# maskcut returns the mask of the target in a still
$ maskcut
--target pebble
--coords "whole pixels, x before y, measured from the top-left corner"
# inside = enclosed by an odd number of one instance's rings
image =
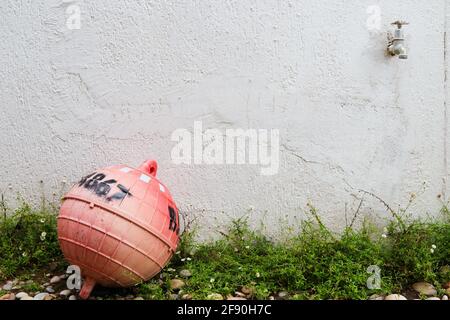
[[[246,295],[244,293],[237,291],[235,292],[235,296],[240,297],[244,297],[245,299]]]
[[[278,293],[278,297],[282,299],[284,299],[288,297],[289,295],[289,293],[285,291],[282,291]]]
[[[382,295],[376,294],[374,294],[370,296],[369,299],[370,300],[383,300],[386,298]]]
[[[62,291],[58,294],[61,296],[66,297],[70,295],[71,294],[71,290],[67,289]]]
[[[429,298],[425,299],[427,300],[440,300],[440,298],[436,297],[431,297]]]
[[[192,274],[190,270],[185,269],[180,271],[180,276],[186,278],[188,278],[192,276]]]
[[[178,300],[179,296],[178,294],[170,294],[170,299],[173,300]]]
[[[179,279],[171,279],[169,285],[170,283],[170,288],[173,290],[178,290],[182,288],[185,284],[184,281],[183,281]]]
[[[139,296],[135,298],[133,299],[135,300],[144,300],[144,298]]]
[[[442,298],[442,300],[449,300],[448,296],[446,295],[445,294]]]
[[[207,297],[208,300],[223,300],[223,296],[221,294],[215,293],[211,293],[213,294],[209,294]]]
[[[15,300],[16,297],[14,293],[8,293],[10,294],[6,294],[0,297],[0,300]]]
[[[49,293],[45,292],[43,293],[39,293],[34,296],[33,300],[44,300],[48,295],[49,297]]]
[[[9,281],[1,288],[5,291],[9,291],[12,290],[13,286],[14,286],[13,282]]]
[[[390,294],[392,295],[388,295],[385,299],[386,300],[407,300],[407,298],[402,295],[398,294]]]
[[[437,291],[434,286],[426,282],[419,282],[412,285],[413,289],[420,294],[426,295],[429,296],[433,296],[437,294]]]
[[[54,293],[56,291],[52,288],[54,287],[49,286],[45,288],[46,292],[50,293]]]
[[[0,296],[0,300],[9,300],[10,294],[3,294],[5,295]]]
[[[69,298],[69,300],[77,300],[77,297],[75,295],[71,295]]]
[[[61,280],[59,276],[55,276],[51,278],[50,283],[50,284],[54,284],[60,282]]]
[[[24,297],[19,300],[34,300],[32,297],[28,296],[24,296]]]
[[[28,293],[24,292],[20,292],[16,294],[16,298],[19,299],[23,299],[21,298],[29,296]]]
[[[181,299],[184,300],[192,300],[192,295],[188,294],[183,294],[185,295],[182,295]]]

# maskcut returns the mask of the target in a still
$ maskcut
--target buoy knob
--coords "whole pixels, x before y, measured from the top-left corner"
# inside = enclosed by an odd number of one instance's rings
[[[144,172],[149,174],[154,177],[156,176],[158,166],[156,161],[154,160],[147,160],[139,166],[138,170],[140,170]]]

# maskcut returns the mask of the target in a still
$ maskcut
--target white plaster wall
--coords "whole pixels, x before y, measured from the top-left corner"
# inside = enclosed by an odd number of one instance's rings
[[[450,54],[445,61],[445,31],[450,32],[445,0],[402,0],[202,1],[124,1],[2,0],[0,4],[0,107],[0,189],[9,200],[18,195],[37,202],[43,193],[48,198],[56,197],[79,177],[95,168],[120,163],[138,166],[146,158],[156,158],[160,166],[158,176],[170,189],[180,209],[192,215],[202,213],[201,225],[207,230],[248,212],[254,222],[262,219],[270,232],[303,218],[308,201],[317,208],[325,223],[337,229],[345,225],[345,212],[350,215],[358,204],[358,189],[375,193],[396,208],[407,203],[411,192],[418,193],[412,212],[417,215],[436,214],[449,191],[449,115],[445,116],[445,102],[450,93],[444,77]],[[169,158],[174,143],[169,138],[176,128],[191,129],[195,120],[202,120],[205,128],[278,128],[281,136],[280,172],[274,176],[262,176],[256,166],[175,166]],[[406,61],[385,57],[386,33],[397,18],[411,22],[405,29],[410,56]],[[381,31],[371,33],[366,26],[369,5],[379,5],[381,12]],[[66,8],[77,3],[81,9],[81,30],[68,30]],[[370,217],[387,217],[381,204],[368,198],[361,212]]]

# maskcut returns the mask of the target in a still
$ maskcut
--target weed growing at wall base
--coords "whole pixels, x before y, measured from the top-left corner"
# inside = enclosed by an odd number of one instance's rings
[[[357,230],[349,227],[341,234],[334,234],[321,222],[318,213],[310,206],[311,218],[303,223],[301,233],[286,240],[275,241],[263,234],[250,228],[245,218],[233,221],[219,240],[203,243],[195,241],[195,232],[187,230],[182,236],[178,250],[167,267],[157,276],[128,290],[147,299],[171,299],[185,297],[196,299],[208,299],[245,293],[248,299],[267,299],[282,296],[287,299],[366,299],[373,294],[402,293],[415,282],[424,281],[431,283],[442,293],[442,284],[450,281],[450,216],[447,210],[443,210],[441,219],[433,221],[399,221],[395,219],[383,231],[367,224]],[[26,204],[12,213],[0,218],[0,281],[28,277],[31,272],[47,273],[51,262],[66,266],[58,245],[56,231],[56,209],[35,210]],[[108,289],[104,297],[113,299],[123,289]],[[170,282],[175,279],[182,279],[184,286],[180,289],[173,289]],[[31,283],[28,289],[34,292],[41,287]],[[45,240],[41,239],[42,232],[46,233]]]
[[[62,257],[57,239],[56,222],[56,217],[57,209],[51,205],[41,209],[35,209],[24,203],[20,208],[10,213],[4,215],[0,220],[0,279],[11,277],[24,272],[30,273],[37,269],[47,266],[52,262],[63,263]]]
[[[399,221],[395,219],[390,223],[383,238],[383,231],[373,226],[366,224],[360,229],[347,228],[342,235],[333,234],[321,221],[315,209],[310,206],[312,220],[304,222],[301,234],[286,241],[273,241],[261,233],[251,230],[244,219],[234,221],[221,239],[208,243],[186,242],[167,268],[160,274],[165,283],[163,289],[152,281],[152,289],[146,297],[150,299],[169,299],[174,292],[167,283],[171,279],[180,277],[181,270],[189,270],[192,276],[187,279],[181,294],[192,296],[193,299],[207,299],[217,293],[224,297],[234,295],[236,291],[248,293],[247,297],[255,299],[267,299],[278,296],[279,292],[288,293],[288,299],[366,299],[373,294],[401,293],[408,290],[412,284],[418,281],[427,281],[433,284],[442,292],[442,284],[450,281],[450,274],[446,271],[450,263],[450,217],[447,210],[443,210],[441,219],[434,221]],[[149,290],[149,284],[144,284],[140,287]],[[434,247],[439,250],[431,251]]]

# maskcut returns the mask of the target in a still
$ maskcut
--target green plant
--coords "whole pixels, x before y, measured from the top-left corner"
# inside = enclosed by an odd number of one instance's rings
[[[0,277],[5,278],[13,276],[19,272],[31,272],[34,270],[47,265],[53,261],[61,261],[61,254],[57,239],[56,224],[56,211],[48,206],[44,211],[43,209],[37,210],[26,204],[21,204],[23,205],[10,214],[6,215],[0,219]]]
[[[159,283],[153,280],[148,281],[148,282],[140,284],[137,288],[137,290],[142,297],[148,300],[162,300],[166,298],[165,292]]]
[[[212,292],[224,296],[234,295],[236,291],[245,291],[248,297],[254,299],[267,299],[283,291],[288,292],[291,299],[366,299],[373,293],[400,293],[416,281],[430,281],[441,291],[441,284],[450,281],[450,216],[448,207],[443,206],[441,219],[411,220],[404,217],[405,210],[396,212],[385,231],[366,222],[358,230],[354,226],[357,212],[342,234],[335,234],[323,223],[316,209],[309,204],[309,220],[302,222],[300,233],[274,241],[263,232],[253,230],[245,217],[233,221],[218,240],[207,242],[196,242],[196,228],[190,225],[183,234],[177,251],[166,268],[156,277],[133,288],[134,293],[148,299],[169,299],[176,290],[170,290],[169,279],[180,278],[180,270],[188,269],[192,275],[186,279],[180,295],[189,294],[195,299],[206,299]],[[46,205],[39,209],[23,204],[19,209],[0,217],[0,281],[13,277],[22,280],[31,280],[35,278],[34,273],[44,274],[51,263],[63,265],[64,261],[59,248],[56,231],[56,207]],[[378,266],[380,270],[380,288],[368,289],[368,266]],[[42,290],[36,280],[23,286],[23,290],[34,291]]]
[[[42,289],[40,285],[34,282],[29,283],[25,284],[24,284],[21,289],[22,290],[26,292],[37,292],[41,290]]]
[[[180,270],[187,267],[193,274],[187,281],[183,291],[191,294],[196,299],[206,299],[210,293],[219,293],[226,296],[244,288],[250,291],[254,299],[265,299],[281,291],[288,291],[293,299],[366,299],[373,293],[384,294],[401,291],[418,280],[432,281],[438,288],[445,279],[439,267],[449,264],[449,251],[450,224],[445,220],[422,222],[415,221],[409,222],[398,214],[388,227],[387,233],[382,237],[383,231],[372,225],[365,223],[361,229],[348,228],[340,235],[333,234],[321,221],[315,209],[310,205],[312,219],[303,223],[302,232],[296,237],[280,242],[271,241],[264,235],[249,228],[247,221],[243,218],[233,221],[230,227],[220,240],[207,243],[196,244],[193,255],[184,254],[182,259],[177,258],[172,261],[171,267]],[[377,289],[368,289],[367,284],[369,266],[378,266],[381,271],[381,287]],[[163,274],[167,278],[171,274]]]
[[[448,222],[434,223],[428,223],[416,221],[408,225],[406,229],[401,232],[395,231],[395,226],[391,225],[388,227],[390,240],[384,245],[386,266],[396,277],[403,284],[410,282],[422,280],[432,282],[436,284],[445,280],[440,275],[438,271],[440,267],[450,263],[450,225]]]

